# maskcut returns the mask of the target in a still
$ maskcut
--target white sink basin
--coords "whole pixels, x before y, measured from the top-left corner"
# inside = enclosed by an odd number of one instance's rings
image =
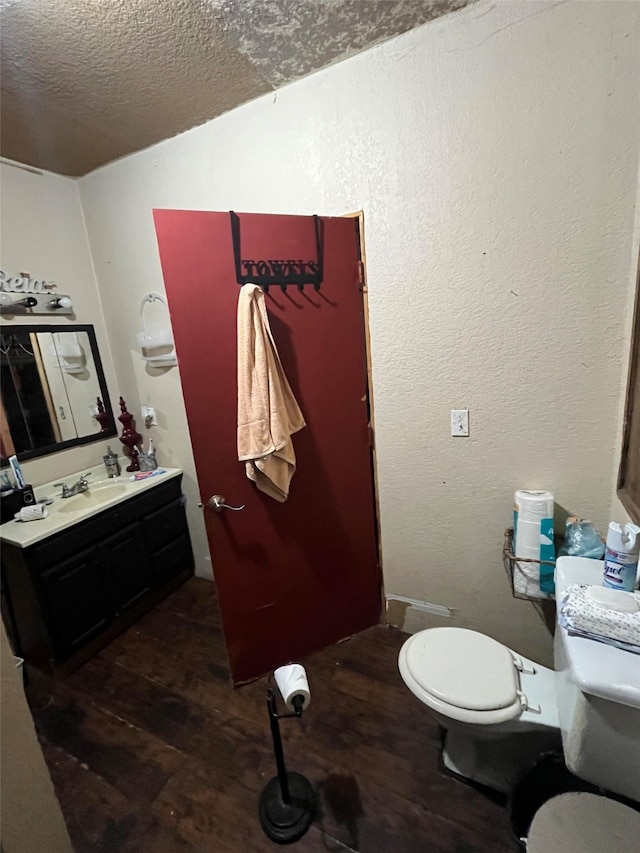
[[[27,548],[76,525],[135,496],[160,486],[168,480],[180,476],[183,472],[178,468],[167,468],[155,476],[138,481],[131,481],[129,475],[124,473],[118,478],[89,480],[89,489],[70,498],[62,499],[57,484],[62,479],[59,475],[55,480],[36,487],[36,498],[41,499],[48,497],[53,498],[53,503],[47,507],[48,513],[46,517],[29,523],[10,521],[0,526],[0,540],[3,545],[10,544],[20,548]],[[82,470],[74,473],[70,472],[63,478],[68,485],[77,482],[84,472]]]
[[[127,485],[121,482],[99,481],[100,482],[90,483],[89,489],[85,491],[66,499],[57,499],[55,502],[55,511],[62,513],[66,513],[81,512],[91,507],[96,507],[113,499],[122,496],[127,489]]]

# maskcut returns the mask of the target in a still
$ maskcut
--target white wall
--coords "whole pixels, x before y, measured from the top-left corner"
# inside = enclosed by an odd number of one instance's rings
[[[117,402],[115,372],[108,341],[79,198],[77,180],[48,173],[25,169],[5,162],[0,164],[0,267],[11,276],[27,271],[34,278],[57,282],[57,292],[72,296],[75,316],[62,316],[53,321],[49,316],[17,317],[2,316],[2,326],[28,322],[37,325],[56,323],[63,325],[77,323],[94,325],[108,388],[112,403]],[[59,477],[63,478],[81,469],[89,470],[102,464],[105,442],[98,442],[26,462],[22,466],[29,483],[37,485]]]
[[[156,405],[162,422],[157,432],[161,462],[185,466],[200,572],[208,555],[200,519],[194,506],[197,489],[177,368],[155,378],[147,374],[134,349],[138,301],[147,290],[163,288],[151,212],[156,207],[338,215],[362,208],[365,213],[385,590],[455,608],[455,622],[483,630],[531,655],[550,660],[550,638],[531,603],[512,601],[501,563],[501,534],[510,521],[514,488],[552,488],[560,505],[604,525],[609,521],[624,369],[624,322],[630,301],[633,212],[636,195],[639,145],[638,75],[639,5],[613,2],[567,3],[504,2],[478,5],[431,23],[159,145],[97,171],[80,181],[81,197],[121,387],[129,400]],[[449,437],[449,408],[465,406],[471,409],[471,438]]]

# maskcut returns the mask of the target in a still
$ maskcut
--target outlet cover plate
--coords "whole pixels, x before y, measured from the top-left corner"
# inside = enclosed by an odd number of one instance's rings
[[[142,406],[141,409],[142,418],[146,426],[157,426],[157,421],[156,417],[155,408],[148,406]]]

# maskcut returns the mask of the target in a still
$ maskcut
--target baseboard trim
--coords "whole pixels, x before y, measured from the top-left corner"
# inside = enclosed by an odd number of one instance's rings
[[[399,595],[386,595],[387,602],[392,601],[399,601],[407,604],[417,610],[439,616],[445,618],[452,618],[454,613],[453,609],[446,606]]]

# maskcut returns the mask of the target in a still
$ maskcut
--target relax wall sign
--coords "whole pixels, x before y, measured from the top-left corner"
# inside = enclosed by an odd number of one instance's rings
[[[16,276],[8,276],[4,271],[0,270],[0,290],[5,292],[22,293],[45,293],[50,290],[54,289],[57,285],[53,282],[48,282],[31,278],[28,273],[20,273]]]

